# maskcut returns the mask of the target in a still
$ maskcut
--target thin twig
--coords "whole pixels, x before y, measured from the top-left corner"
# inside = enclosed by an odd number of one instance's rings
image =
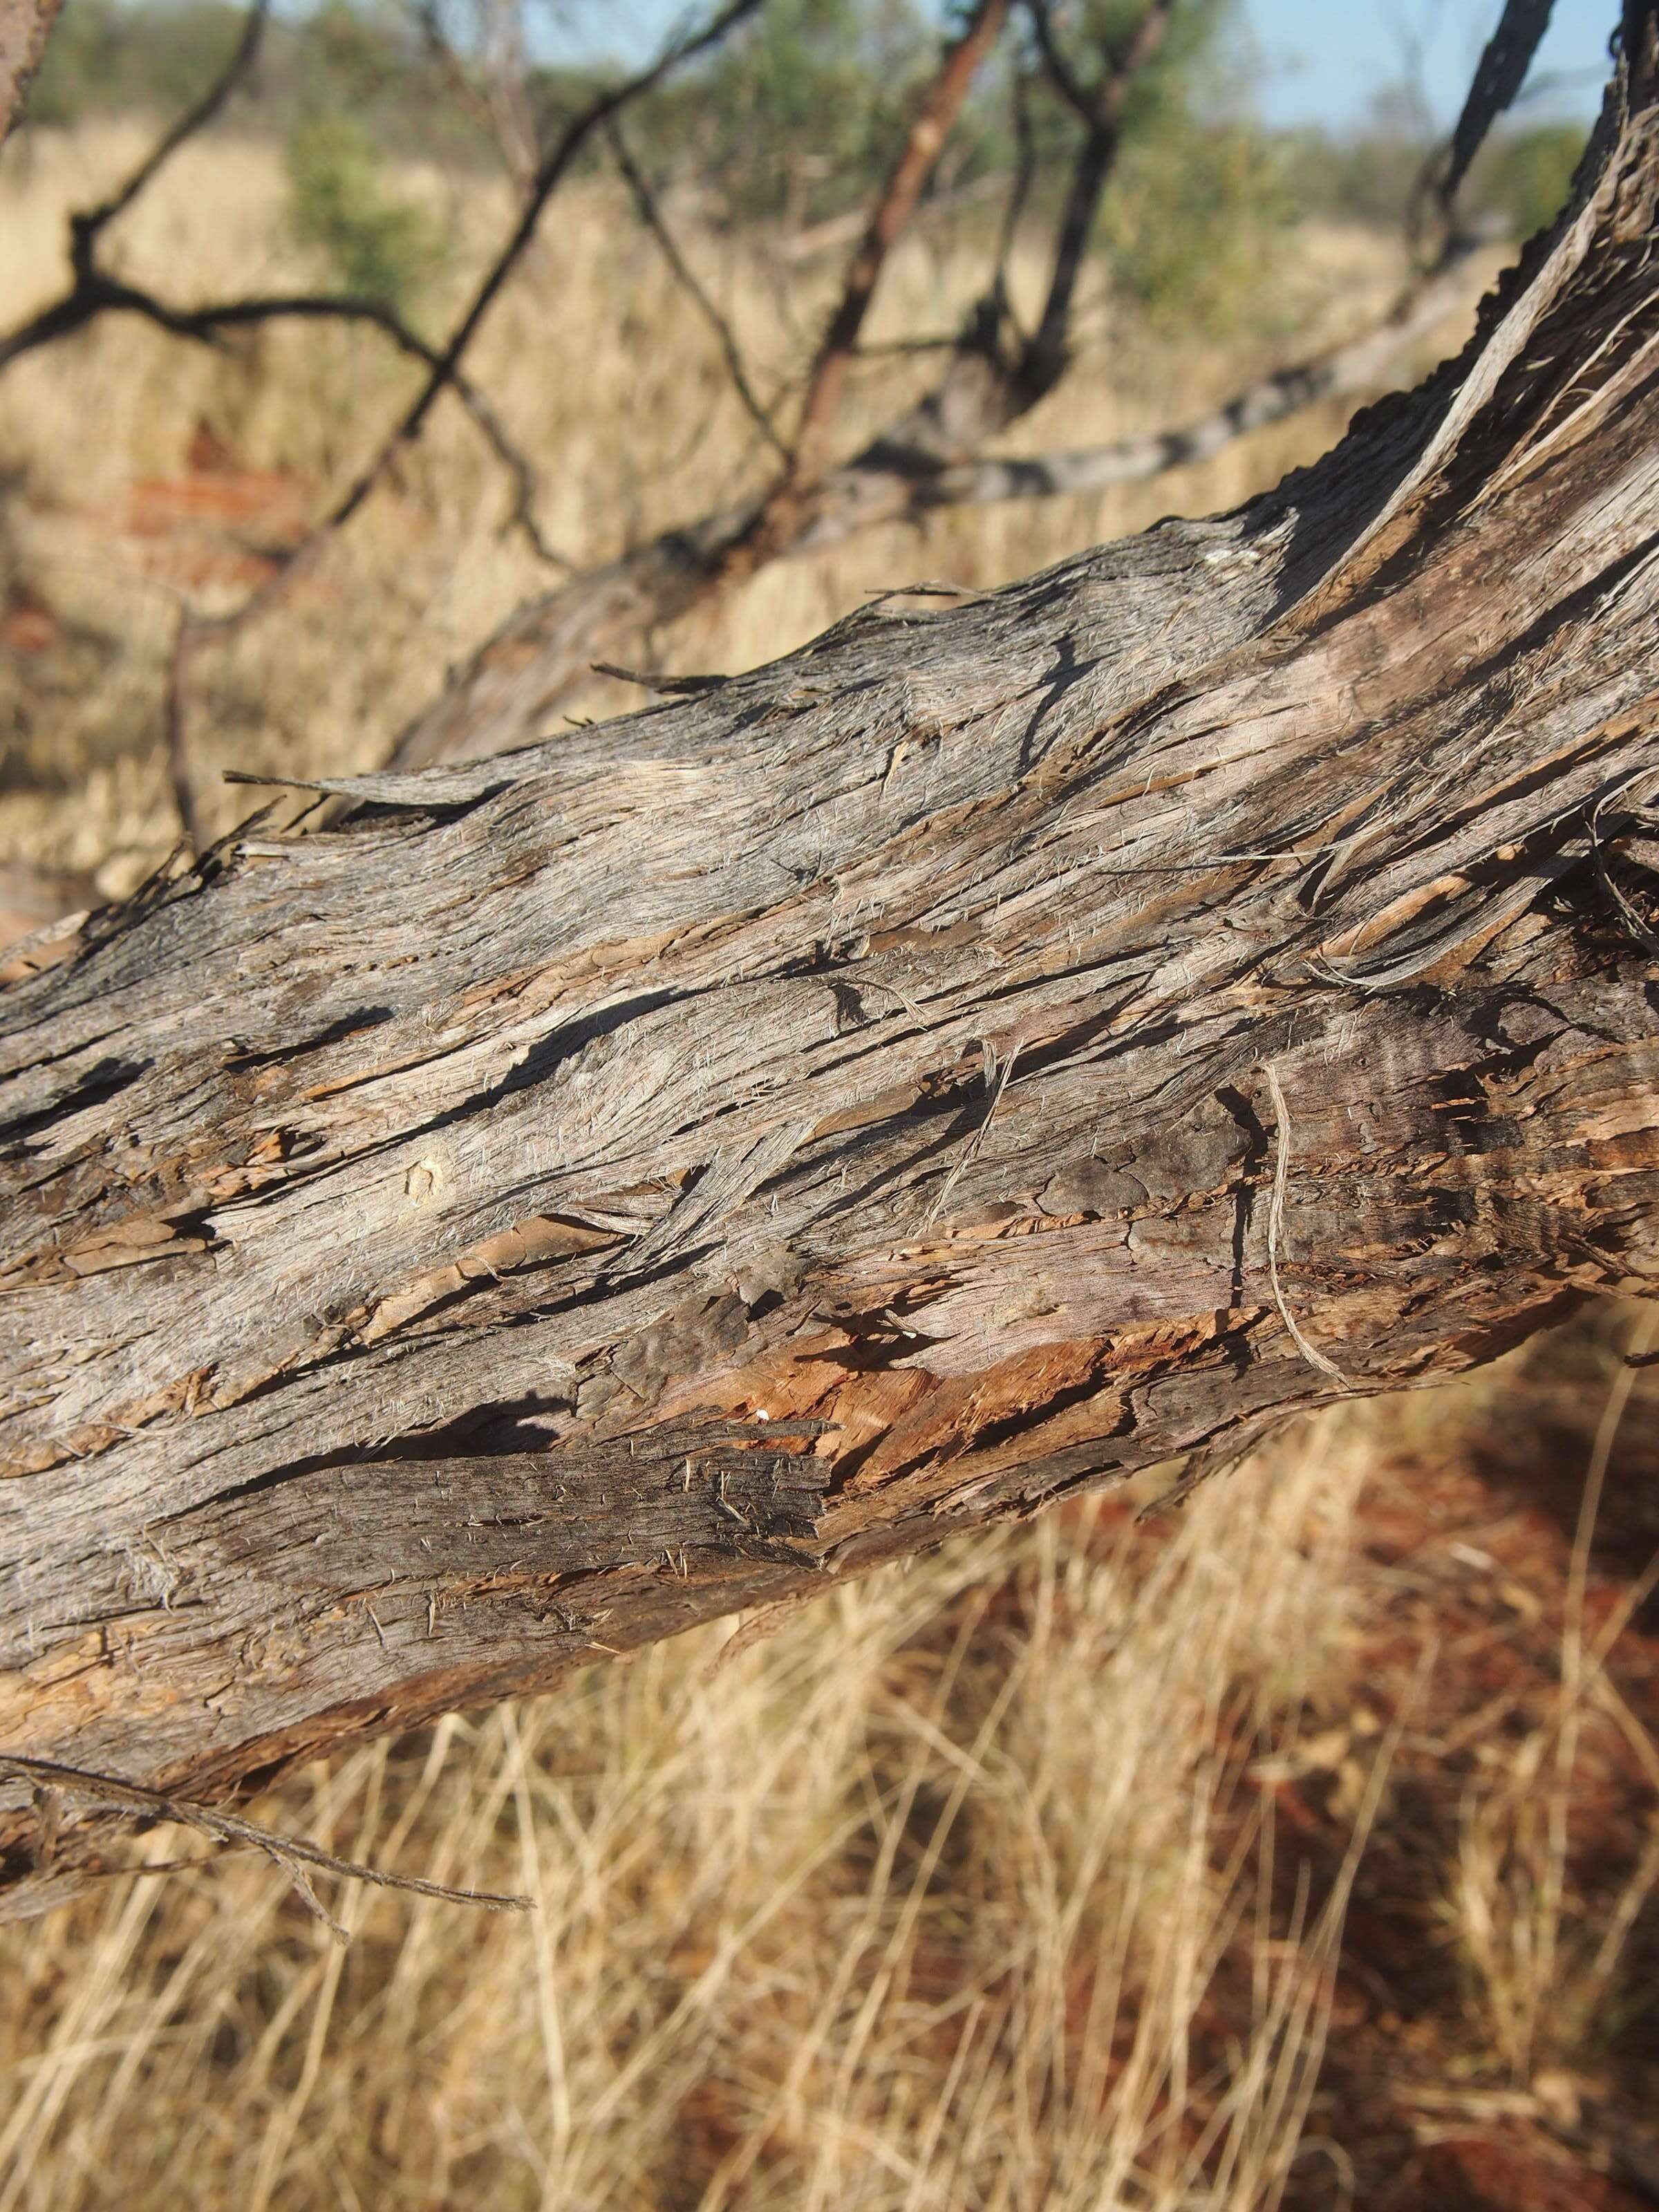
[[[732,680],[729,675],[718,673],[674,676],[634,669],[605,661],[592,662],[592,672],[635,684],[665,696],[699,696],[722,688]]]
[[[1002,30],[1009,0],[976,0],[972,13],[928,87],[848,266],[840,300],[825,330],[807,380],[789,465],[761,521],[763,535],[773,514],[821,475],[830,433],[838,413],[849,365],[885,262],[908,221],[964,101],[974,76]]]
[[[1641,915],[1616,882],[1607,866],[1600,833],[1600,819],[1604,808],[1642,783],[1659,779],[1659,770],[1639,771],[1597,801],[1589,817],[1590,852],[1602,888],[1632,939],[1650,954],[1659,957],[1659,933]]]
[[[981,1152],[994,1118],[1012,1079],[1020,1048],[1017,1042],[1000,1066],[989,1039],[981,1040],[981,1050],[985,1062],[988,1101],[985,1113],[969,1139],[961,1156],[946,1176],[923,1218],[923,1227],[931,1226],[941,1213],[959,1178]]]
[[[640,216],[678,283],[711,327],[719,343],[738,397],[758,429],[780,458],[787,460],[787,451],[767,410],[755,393],[732,330],[690,266],[667,225],[656,195],[633,158],[614,116],[606,125],[606,135],[622,174],[634,197]]]
[[[959,331],[876,341],[862,341],[853,349],[855,359],[871,360],[945,351],[957,352],[963,341]]]
[[[75,243],[88,250],[100,231],[126,210],[179,149],[216,118],[257,57],[270,14],[270,0],[252,0],[238,44],[222,71],[200,100],[179,118],[120,186],[96,207],[70,217]]]
[[[348,521],[383,477],[403,447],[417,436],[438,397],[453,383],[465,352],[533,236],[545,204],[592,135],[687,60],[714,46],[738,22],[757,10],[763,0],[731,0],[700,30],[668,43],[647,67],[623,82],[599,94],[571,121],[538,169],[518,221],[434,362],[428,380],[392,433],[319,527],[331,532]]]
[[[516,194],[521,200],[532,187],[538,150],[535,122],[521,82],[507,83],[500,70],[491,71],[489,88],[479,84],[444,31],[434,0],[420,0],[413,10],[430,58],[440,66],[457,97],[472,111],[491,140]]]
[[[328,320],[368,325],[385,335],[401,352],[432,370],[438,367],[440,355],[384,302],[349,293],[251,295],[186,308],[177,307],[148,291],[90,268],[80,271],[68,292],[0,340],[0,370],[30,351],[70,334],[105,313],[131,313],[179,337],[214,345],[226,331],[280,320]],[[515,496],[509,525],[521,529],[538,557],[548,565],[573,573],[574,564],[549,544],[535,522],[532,504],[535,487],[529,463],[508,436],[488,399],[470,380],[458,372],[453,380],[458,397],[512,478]]]
[[[0,1751],[0,1774],[25,1781],[34,1787],[55,1790],[92,1808],[190,1827],[228,1844],[258,1849],[281,1868],[305,1900],[342,1943],[349,1940],[346,1931],[325,1911],[311,1885],[305,1869],[313,1869],[343,1878],[453,1903],[477,1905],[489,1910],[529,1911],[532,1901],[525,1896],[459,1888],[374,1868],[337,1856],[307,1839],[273,1831],[217,1809],[179,1798],[118,1778],[21,1753]]]
[[[1024,0],[1047,76],[1056,90],[1089,130],[1094,129],[1098,121],[1097,88],[1087,88],[1073,68],[1054,30],[1048,0]]]

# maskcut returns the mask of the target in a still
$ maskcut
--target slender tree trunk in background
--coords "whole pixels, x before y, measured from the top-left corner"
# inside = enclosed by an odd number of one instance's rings
[[[433,705],[401,732],[390,760],[399,769],[486,757],[529,742],[556,712],[588,685],[595,665],[635,661],[651,635],[776,558],[830,543],[878,522],[910,520],[962,493],[945,476],[1050,393],[1069,366],[1071,319],[1086,240],[1118,151],[1122,110],[1133,83],[1161,50],[1175,0],[1150,0],[1122,46],[1105,56],[1098,83],[1085,88],[1054,57],[1066,94],[1086,124],[1065,195],[1042,317],[1030,339],[1012,332],[1000,269],[934,388],[845,465],[828,467],[830,443],[854,351],[884,264],[914,210],[973,82],[1007,21],[1006,0],[976,0],[920,100],[908,132],[873,208],[807,378],[795,443],[777,477],[761,493],[666,532],[522,606],[483,645]],[[1122,449],[1095,480],[1112,481],[1176,465],[1186,441],[1139,441],[1138,470]]]
[[[62,0],[0,0],[0,143],[3,143],[19,118]]]
[[[1659,297],[1652,253],[1659,155],[1654,9],[1643,7],[1574,207],[1487,306],[1469,351],[1411,397],[1372,410],[1328,459],[1230,518],[1163,526],[948,613],[861,613],[794,656],[696,698],[492,763],[331,785],[354,811],[316,835],[251,828],[193,870],[15,961],[0,1022],[0,1747],[206,1799],[328,1746],[552,1681],[570,1665],[801,1591],[1179,1453],[1223,1458],[1300,1407],[1462,1369],[1588,1291],[1659,1292]],[[37,1910],[121,1850],[109,1820],[80,1819],[45,1864],[26,1790],[0,1793],[7,1911]]]

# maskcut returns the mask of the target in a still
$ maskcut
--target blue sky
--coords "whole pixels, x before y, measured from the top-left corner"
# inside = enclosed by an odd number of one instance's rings
[[[1243,0],[1245,21],[1260,65],[1260,103],[1264,114],[1277,124],[1323,121],[1338,129],[1363,118],[1378,93],[1404,82],[1414,48],[1421,89],[1443,125],[1454,119],[1480,46],[1501,13],[1501,0]],[[1528,112],[1592,114],[1607,73],[1607,42],[1619,13],[1617,0],[1555,0],[1553,19],[1534,76],[1553,80],[1554,88],[1529,106]],[[551,42],[567,52],[605,50],[633,58],[644,54],[688,11],[683,0],[568,0],[560,10],[572,27]]]
[[[1379,88],[1404,82],[1415,46],[1422,88],[1443,125],[1455,119],[1479,52],[1502,11],[1496,0],[1245,0],[1250,30],[1262,67],[1261,105],[1272,120],[1346,122],[1363,115]],[[1607,40],[1620,13],[1613,0],[1556,0],[1551,22],[1534,67],[1527,112],[1593,114],[1607,71]]]

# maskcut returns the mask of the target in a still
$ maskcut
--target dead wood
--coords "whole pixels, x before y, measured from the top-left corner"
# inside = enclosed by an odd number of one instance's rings
[[[641,660],[653,636],[771,560],[819,550],[868,528],[921,520],[947,507],[1080,494],[1151,477],[1212,458],[1229,443],[1331,398],[1376,392],[1407,349],[1471,301],[1467,270],[1471,244],[1449,219],[1460,170],[1444,184],[1448,231],[1442,250],[1376,325],[1348,342],[1258,377],[1192,423],[1098,447],[1012,459],[983,459],[982,449],[1056,390],[1071,366],[1073,320],[1085,246],[1118,153],[1122,112],[1132,86],[1162,50],[1176,0],[1152,0],[1088,82],[1066,54],[1043,0],[1026,0],[1049,79],[1085,124],[1054,229],[1043,310],[1033,331],[1019,332],[1008,312],[1002,268],[1030,183],[1029,147],[1022,153],[990,287],[956,337],[908,342],[951,356],[927,395],[839,466],[826,465],[828,435],[883,258],[898,233],[895,208],[914,206],[917,145],[937,148],[1001,18],[980,9],[947,54],[875,211],[810,376],[796,448],[780,474],[756,499],[731,502],[569,580],[515,611],[456,672],[439,698],[401,732],[389,760],[396,769],[483,757],[532,742],[574,700],[595,666]],[[1514,92],[1511,69],[1495,87],[1478,71],[1455,141],[1478,143]],[[752,416],[760,410],[739,380],[739,394]]]
[[[529,741],[602,662],[635,661],[652,633],[773,560],[906,512],[906,493],[1007,427],[1054,388],[1069,364],[1071,322],[1086,240],[1118,152],[1122,109],[1135,77],[1158,56],[1176,0],[1148,0],[1121,46],[1106,52],[1094,82],[1085,86],[1062,57],[1043,11],[1036,11],[1051,70],[1085,124],[1055,225],[1043,312],[1029,337],[1014,331],[1003,289],[1003,268],[1011,234],[1006,226],[989,289],[953,345],[950,364],[934,388],[846,465],[827,468],[828,443],[876,285],[980,68],[1006,22],[1006,6],[980,0],[923,91],[906,139],[876,198],[806,379],[796,439],[780,471],[761,493],[665,533],[517,611],[477,653],[432,708],[402,733],[390,759],[394,769],[479,757]],[[1010,213],[1016,220],[1030,179],[1024,159],[1014,179]]]
[[[1659,1291],[1659,975],[1600,871],[1651,929],[1659,719],[1659,38],[1652,2],[1627,15],[1626,54],[1570,210],[1486,306],[1469,350],[1412,396],[1373,408],[1328,459],[1231,517],[1169,524],[962,606],[861,612],[785,662],[506,760],[318,785],[349,811],[313,835],[267,821],[21,958],[0,1001],[0,1748],[203,1806],[292,1759],[516,1691],[721,1613],[781,1602],[980,1523],[1185,1453],[1223,1458],[1304,1407],[1458,1371],[1588,1293]],[[119,1824],[66,1809],[43,1883],[28,1789],[0,1783],[5,1911],[33,1911],[119,1855]]]

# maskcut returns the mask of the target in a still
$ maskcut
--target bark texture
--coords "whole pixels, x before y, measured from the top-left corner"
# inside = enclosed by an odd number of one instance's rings
[[[1085,124],[1057,218],[1043,308],[1034,332],[1021,333],[1011,315],[1000,266],[931,391],[842,466],[828,467],[830,440],[852,353],[886,256],[902,229],[975,74],[999,34],[1006,8],[981,0],[944,58],[878,202],[808,377],[797,437],[781,473],[766,489],[653,538],[521,607],[480,648],[438,700],[402,732],[390,759],[398,769],[486,757],[526,743],[588,683],[595,665],[635,662],[653,634],[775,559],[831,542],[878,522],[919,519],[930,507],[963,499],[1011,495],[1007,475],[1000,491],[951,480],[951,472],[1054,391],[1070,367],[1072,320],[1089,236],[1118,152],[1122,112],[1133,85],[1162,49],[1174,0],[1151,0],[1121,46],[1105,48],[1096,82],[1080,82],[1046,32],[1047,15],[1035,10],[1056,82]],[[1148,475],[1212,449],[1212,424],[1184,434],[1091,456],[1097,483]],[[1060,456],[1054,490],[1079,474],[1081,456]],[[1239,400],[1247,416],[1263,390],[1260,386]],[[1283,388],[1288,398],[1301,372],[1291,372]]]
[[[1659,297],[1651,262],[1659,143],[1651,15],[1644,9],[1574,209],[1486,308],[1470,352],[1412,398],[1373,410],[1328,459],[1234,516],[1161,527],[950,612],[866,611],[795,656],[695,698],[492,762],[325,786],[350,811],[315,835],[255,828],[131,903],[15,957],[0,1010],[0,1747],[202,1799],[333,1742],[550,1681],[571,1664],[801,1590],[1178,1453],[1224,1455],[1309,1404],[1458,1370],[1586,1291],[1659,1291],[1659,1026],[1650,802],[1659,780]],[[22,1786],[0,1785],[6,1911],[50,1903],[119,1843],[95,1820],[60,1832],[48,1868]]]

